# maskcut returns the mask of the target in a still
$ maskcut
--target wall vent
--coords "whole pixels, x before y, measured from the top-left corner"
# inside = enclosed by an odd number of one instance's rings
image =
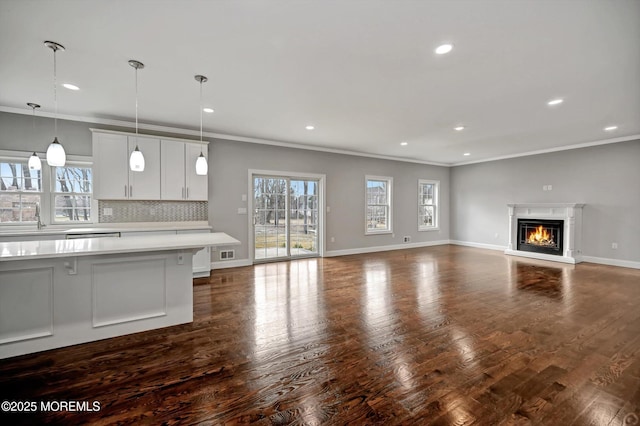
[[[235,258],[235,250],[221,250],[219,253],[220,260],[231,260]]]

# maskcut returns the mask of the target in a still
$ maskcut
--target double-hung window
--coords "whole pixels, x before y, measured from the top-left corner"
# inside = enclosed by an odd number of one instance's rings
[[[53,218],[53,223],[88,222],[92,221],[92,169],[89,165],[78,163],[68,163],[63,167],[55,167],[53,171],[53,209],[54,213]]]
[[[41,171],[30,170],[27,165],[27,159],[16,159],[6,158],[0,160],[0,223],[4,224],[15,223],[13,224],[36,222],[36,203],[41,203],[42,191],[42,176]]]
[[[392,197],[393,177],[366,176],[366,186],[365,190],[366,206],[366,212],[365,219],[366,223],[365,234],[392,233]]]
[[[93,185],[92,163],[87,159],[79,157],[69,159],[64,167],[50,167],[43,161],[41,170],[29,170],[28,165],[29,152],[0,151],[0,226],[33,225],[37,224],[36,205],[40,206],[40,221],[45,224],[67,224],[97,222],[97,207],[94,203],[92,195]]]
[[[419,179],[418,184],[418,230],[421,231],[438,229],[438,210],[437,212],[438,203],[439,181]]]

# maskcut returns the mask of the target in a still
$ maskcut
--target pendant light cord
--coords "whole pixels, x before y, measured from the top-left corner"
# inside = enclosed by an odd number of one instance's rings
[[[136,117],[135,115],[136,123],[136,137],[138,134],[138,67],[135,67],[135,111]]]
[[[58,113],[57,90],[57,67],[56,56],[57,48],[53,48],[53,73],[54,99],[55,116],[54,119],[54,136],[58,137],[57,136],[57,123]],[[35,115],[35,108],[34,113]]]
[[[201,79],[200,82],[200,140],[202,144],[203,139],[203,120],[202,95],[202,85],[203,81]],[[201,153],[202,151],[202,145],[201,146]]]

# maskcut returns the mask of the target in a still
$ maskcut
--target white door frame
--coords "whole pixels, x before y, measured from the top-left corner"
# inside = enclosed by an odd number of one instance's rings
[[[248,208],[248,219],[247,224],[249,247],[249,261],[253,264],[255,260],[255,240],[253,218],[254,212],[253,201],[254,195],[253,190],[254,176],[265,176],[282,177],[290,179],[315,179],[319,181],[318,187],[319,221],[320,232],[318,236],[318,257],[324,257],[325,251],[325,235],[326,237],[325,222],[326,211],[325,202],[325,189],[326,175],[322,174],[316,174],[287,171],[276,171],[270,170],[248,169],[248,190],[247,194]]]

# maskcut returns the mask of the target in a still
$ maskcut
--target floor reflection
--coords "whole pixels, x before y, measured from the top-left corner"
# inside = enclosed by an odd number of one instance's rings
[[[303,262],[281,262],[254,266],[254,326],[253,333],[255,341],[256,358],[261,358],[278,349],[282,344],[293,343],[302,339],[308,339],[311,334],[322,333],[324,325],[324,312],[321,308],[323,303],[318,294],[318,267],[317,260],[307,260]]]
[[[526,291],[550,298],[559,300],[563,298],[564,282],[564,272],[563,268],[558,268],[518,262],[515,264],[516,280],[516,286],[518,290]]]

